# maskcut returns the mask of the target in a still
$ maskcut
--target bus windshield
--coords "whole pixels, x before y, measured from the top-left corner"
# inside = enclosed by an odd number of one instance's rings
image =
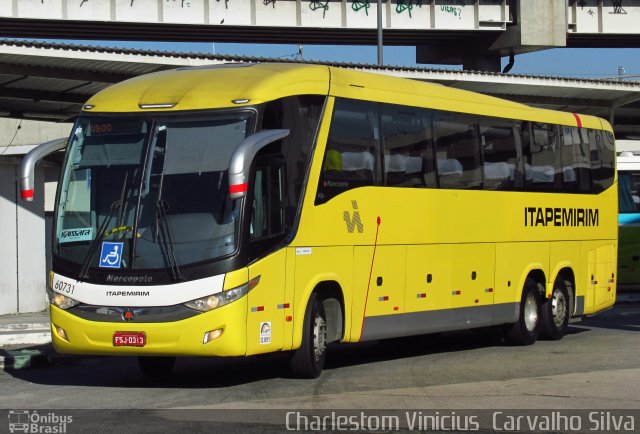
[[[231,154],[249,133],[253,112],[227,112],[201,118],[187,117],[127,117],[87,116],[79,118],[73,130],[60,188],[54,244],[54,254],[84,267],[156,269],[207,261],[234,253],[237,242],[239,201],[229,199],[228,167]]]

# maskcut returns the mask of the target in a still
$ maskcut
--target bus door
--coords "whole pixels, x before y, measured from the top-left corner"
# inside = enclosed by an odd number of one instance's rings
[[[284,159],[273,157],[264,157],[257,160],[253,189],[249,235],[249,258],[252,262],[249,266],[249,282],[257,282],[248,295],[247,330],[247,354],[255,354],[276,351],[282,349],[284,332],[284,319],[287,306],[285,299],[287,249],[277,247],[284,241],[286,232],[285,223]]]

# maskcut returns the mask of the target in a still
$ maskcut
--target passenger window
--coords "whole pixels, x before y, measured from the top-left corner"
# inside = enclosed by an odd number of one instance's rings
[[[435,122],[436,156],[439,188],[459,189],[482,188],[482,179],[478,140],[478,124],[472,121],[471,117],[455,113],[437,113]]]
[[[591,146],[592,190],[594,192],[599,193],[612,185],[614,176],[614,161],[615,157],[614,144],[614,137],[610,132],[604,131],[594,131],[593,135],[595,138],[595,146]]]
[[[323,203],[343,192],[357,187],[379,185],[380,150],[379,139],[379,118],[377,104],[365,102],[337,99],[335,105],[324,158],[322,172],[316,200],[316,204]]]
[[[480,121],[480,140],[483,158],[484,176],[484,189],[491,190],[512,190],[522,185],[519,175],[519,167],[521,159],[518,154],[521,148],[520,141],[520,135],[521,123],[490,119]]]
[[[586,130],[579,129],[575,127],[562,126],[563,142],[561,155],[562,167],[563,191],[572,192],[579,191],[586,192],[590,191],[590,160],[588,144],[589,139]]]
[[[557,150],[558,147],[555,126],[548,124],[533,123],[531,126],[531,139],[525,149],[524,155],[525,161],[525,184],[526,190],[533,191],[549,191],[560,190],[561,184],[559,157]]]
[[[382,127],[384,142],[384,168],[386,185],[391,186],[424,187],[436,187],[432,141],[430,111],[408,107],[394,106],[384,106],[382,113]]]

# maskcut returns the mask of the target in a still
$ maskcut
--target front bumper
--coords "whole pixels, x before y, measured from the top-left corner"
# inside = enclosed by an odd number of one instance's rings
[[[58,352],[70,354],[160,356],[242,356],[246,354],[246,330],[247,296],[212,311],[179,321],[147,323],[125,322],[100,322],[83,319],[55,306],[51,305],[51,334],[54,347]],[[145,347],[113,346],[113,336],[115,332],[143,332],[147,335]],[[218,329],[223,329],[222,335],[216,339],[205,344],[203,340],[205,333]],[[63,339],[57,331],[57,326],[65,330],[68,340]]]

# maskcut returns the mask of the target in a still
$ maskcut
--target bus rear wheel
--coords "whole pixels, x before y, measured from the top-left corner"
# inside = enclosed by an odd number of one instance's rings
[[[556,340],[560,340],[565,335],[568,328],[570,312],[569,307],[569,297],[566,282],[559,276],[555,282],[552,297],[546,301],[542,308],[542,336],[549,339]]]
[[[326,353],[327,335],[327,329],[326,316],[323,303],[318,298],[316,294],[313,294],[309,301],[305,315],[302,342],[300,348],[295,351],[290,362],[291,369],[294,376],[301,378],[317,378],[321,373],[324,366]]]
[[[176,358],[174,357],[141,357],[138,357],[139,368],[144,375],[153,378],[161,378],[170,374],[174,366]]]
[[[535,280],[528,278],[525,282],[519,309],[519,316],[517,322],[509,326],[506,333],[507,341],[513,345],[532,345],[537,339],[541,330],[541,295],[538,284]]]

